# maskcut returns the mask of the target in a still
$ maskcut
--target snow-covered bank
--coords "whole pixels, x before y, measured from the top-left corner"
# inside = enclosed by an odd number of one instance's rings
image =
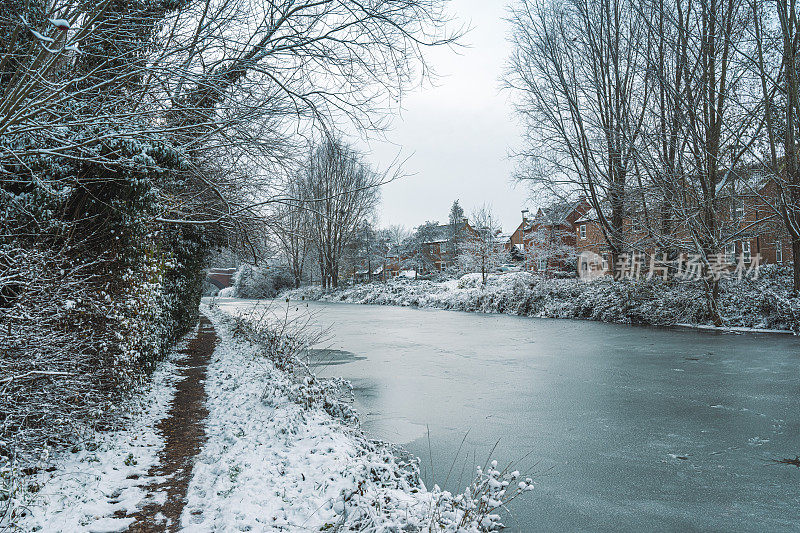
[[[306,287],[282,293],[285,298],[366,304],[411,306],[538,317],[589,319],[608,322],[654,325],[674,325],[678,324],[711,325],[700,282],[676,283],[643,280],[637,281],[615,281],[611,279],[600,279],[589,282],[573,279],[542,279],[527,273],[509,273],[490,277],[485,287],[481,286],[480,275],[469,274],[460,279],[441,282],[428,281],[394,280],[387,283],[376,282],[330,291],[315,287]],[[764,267],[758,280],[722,280],[719,304],[726,327],[800,331],[800,299],[790,295],[791,280],[783,270],[772,267]]]
[[[497,524],[496,505],[529,486],[517,473],[499,472],[494,464],[478,473],[469,498],[426,489],[419,480],[416,461],[407,459],[391,445],[368,440],[358,429],[348,405],[339,398],[337,384],[318,380],[298,361],[286,360],[265,337],[259,324],[248,322],[252,316],[232,317],[217,309],[204,309],[215,325],[221,341],[210,364],[207,385],[209,417],[207,428],[208,440],[197,461],[182,522],[194,531],[269,530],[423,531],[434,523],[437,531],[474,531],[493,528]]]
[[[398,527],[408,517],[409,525],[420,527],[432,500],[430,495],[418,490],[413,469],[406,469],[388,447],[376,446],[361,438],[356,430],[333,418],[321,406],[328,391],[316,385],[311,376],[299,381],[264,356],[264,348],[247,340],[242,325],[219,311],[206,311],[213,321],[221,341],[214,354],[206,383],[209,415],[207,427],[208,440],[199,457],[190,486],[182,522],[196,531],[322,530],[338,525],[388,527],[393,524]]]
[[[124,531],[135,519],[127,517],[149,501],[158,501],[163,495],[147,495],[145,487],[154,480],[147,476],[149,470],[158,460],[158,453],[164,444],[163,438],[153,430],[154,426],[165,417],[175,392],[176,374],[176,361],[185,356],[177,352],[186,345],[185,339],[175,347],[169,357],[158,365],[144,391],[130,400],[122,409],[124,417],[129,419],[124,430],[109,432],[98,432],[53,458],[43,457],[40,466],[44,470],[19,480],[24,484],[14,494],[15,516],[8,525],[16,524],[22,531],[61,532],[109,532]]]
[[[301,329],[279,329],[254,313],[234,318],[219,309],[202,308],[213,322],[219,341],[207,366],[205,440],[192,468],[186,500],[180,520],[183,529],[193,531],[318,531],[323,530],[372,531],[487,531],[499,528],[501,506],[532,488],[531,481],[491,463],[477,469],[475,479],[461,496],[425,487],[420,481],[416,461],[388,443],[377,443],[364,437],[342,391],[343,381],[316,379],[296,355]],[[136,400],[140,408],[125,430],[96,434],[85,444],[44,463],[45,470],[25,479],[25,487],[15,493],[18,525],[23,531],[66,532],[82,531],[105,532],[125,531],[136,520],[133,515],[147,505],[164,505],[168,496],[152,473],[166,441],[155,429],[169,414],[179,377],[176,369],[182,356],[176,352],[155,371],[149,391]],[[154,520],[167,520],[160,512]]]

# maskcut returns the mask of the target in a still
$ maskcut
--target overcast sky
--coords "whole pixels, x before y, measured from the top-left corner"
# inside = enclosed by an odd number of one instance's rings
[[[500,78],[511,47],[507,41],[508,25],[504,20],[506,0],[452,0],[450,9],[457,19],[473,27],[462,41],[468,46],[454,51],[443,48],[429,51],[430,60],[440,77],[433,88],[428,84],[404,97],[402,112],[386,135],[387,142],[370,141],[368,159],[376,166],[383,169],[394,160],[399,150],[403,157],[409,157],[404,166],[404,171],[412,175],[387,185],[382,190],[383,201],[379,221],[380,225],[401,224],[410,229],[428,220],[437,220],[446,224],[452,200],[458,199],[467,214],[485,202],[491,205],[506,232],[513,231],[519,223],[528,192],[526,186],[513,184],[511,178],[513,163],[508,157],[509,148],[518,145],[521,128],[513,115],[507,92],[500,90]]]

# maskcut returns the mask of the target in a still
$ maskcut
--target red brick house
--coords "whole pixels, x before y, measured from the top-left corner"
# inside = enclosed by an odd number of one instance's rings
[[[786,264],[792,262],[791,240],[780,219],[770,205],[778,202],[775,181],[755,173],[748,181],[739,180],[736,184],[724,188],[718,196],[720,232],[725,242],[723,254],[732,266],[741,258],[746,265],[756,253],[760,255],[760,264]],[[577,254],[587,251],[600,255],[606,262],[610,261],[609,250],[595,212],[591,209],[575,222],[573,230],[576,237]],[[624,230],[632,252],[643,254],[646,261],[654,254],[661,254],[658,235],[651,235],[638,220],[643,218],[639,213],[624,219]],[[670,231],[670,237],[684,253],[694,249],[686,224],[678,222]]]
[[[464,218],[456,230],[451,224],[441,224],[432,228],[430,233],[423,242],[423,246],[424,252],[428,258],[428,262],[433,266],[431,270],[441,272],[454,265],[457,259],[457,252],[452,249],[451,238],[455,231],[459,231],[460,231],[464,239],[476,238],[479,234],[470,224],[467,218]]]
[[[575,201],[557,202],[538,210],[533,218],[525,218],[511,235],[506,243],[506,247],[515,259],[521,263],[524,270],[543,273],[549,273],[574,269],[575,259],[576,239],[574,231],[575,223],[591,209],[586,199],[581,198]]]
[[[761,178],[756,187],[744,188],[729,195],[725,204],[727,210],[725,219],[728,223],[730,242],[725,253],[738,257],[741,253],[746,258],[753,254],[760,254],[762,264],[784,264],[792,262],[791,240],[779,216],[769,204],[777,204],[778,193],[775,180]]]

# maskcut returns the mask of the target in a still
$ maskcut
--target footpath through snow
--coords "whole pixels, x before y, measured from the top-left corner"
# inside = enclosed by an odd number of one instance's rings
[[[496,529],[503,503],[532,488],[530,480],[521,480],[518,472],[501,471],[495,462],[477,469],[475,480],[461,496],[424,488],[418,477],[417,463],[387,444],[370,441],[358,430],[353,413],[340,397],[341,383],[318,381],[299,360],[280,359],[285,338],[260,325],[204,307],[206,317],[197,329],[154,374],[152,387],[140,400],[140,408],[127,430],[97,435],[90,445],[75,448],[57,459],[54,467],[30,480],[37,488],[21,524],[23,530],[57,532],[182,531],[212,532],[231,531],[427,531],[432,524],[436,531],[475,531]]]

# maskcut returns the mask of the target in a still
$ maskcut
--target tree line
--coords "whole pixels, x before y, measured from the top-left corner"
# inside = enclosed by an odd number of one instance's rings
[[[516,109],[527,125],[517,177],[551,196],[566,197],[579,193],[590,201],[613,262],[637,246],[633,234],[644,235],[661,250],[689,249],[700,255],[707,270],[712,258],[742,234],[742,225],[729,215],[731,202],[741,193],[761,198],[769,208],[763,219],[775,221],[790,239],[794,260],[794,290],[800,290],[800,177],[798,86],[800,34],[796,2],[753,0],[517,0],[509,10],[513,48],[504,80],[516,97]],[[719,319],[716,303],[720,283],[713,279],[706,282],[710,313]],[[774,190],[768,195],[762,193],[765,182]]]
[[[481,273],[483,281],[502,264],[511,260],[500,236],[500,228],[492,209],[485,205],[476,210],[468,220],[458,200],[452,203],[447,225],[442,225],[437,221],[427,221],[410,231],[399,225],[377,228],[373,217],[379,198],[379,185],[387,181],[387,173],[377,174],[357,163],[358,153],[342,144],[327,143],[318,147],[307,165],[294,182],[297,198],[305,199],[281,207],[283,224],[273,226],[276,257],[288,267],[297,288],[304,282],[311,283],[318,282],[324,288],[337,288],[342,279],[355,281],[387,281],[400,271],[412,272],[415,279],[421,274],[444,273],[452,275],[474,272]],[[323,168],[337,168],[341,175],[339,179],[325,181],[334,186],[322,190],[314,185],[322,181]],[[352,161],[348,164],[330,162],[320,166],[320,159],[339,158]]]
[[[277,223],[291,225],[279,207],[301,200],[288,177],[309,152],[317,172],[305,176],[312,216],[319,216],[325,225],[354,224],[361,214],[348,212],[334,188],[368,189],[374,174],[355,158],[336,161],[348,169],[348,183],[323,155],[329,143],[314,151],[307,140],[329,138],[345,126],[366,132],[381,128],[400,95],[427,73],[424,48],[452,43],[460,31],[451,32],[443,0],[280,0],[258,3],[241,0],[7,0],[0,5],[0,403],[0,464],[38,457],[43,446],[64,446],[85,426],[106,427],[112,423],[115,403],[196,319],[206,255],[214,245],[254,253]],[[0,525],[13,511],[5,497],[0,504]],[[326,258],[344,244],[333,235]],[[336,264],[326,263],[326,276],[336,276]]]

